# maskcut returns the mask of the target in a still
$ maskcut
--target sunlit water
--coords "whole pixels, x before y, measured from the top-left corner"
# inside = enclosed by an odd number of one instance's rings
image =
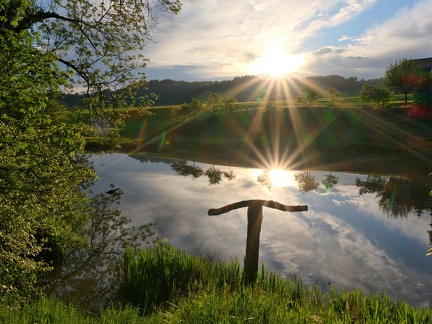
[[[420,208],[420,217],[413,210],[413,206],[404,208],[395,214],[384,210],[383,204],[394,204],[391,197],[386,201],[373,193],[360,194],[356,182],[368,180],[367,175],[331,172],[337,182],[327,189],[323,181],[329,178],[330,171],[304,173],[316,189],[308,191],[298,185],[296,178],[301,171],[282,171],[266,174],[262,170],[219,166],[213,166],[218,170],[235,173],[235,179],[230,180],[223,176],[219,184],[210,185],[208,176],[203,175],[195,179],[191,176],[180,176],[172,167],[169,160],[153,159],[144,155],[132,157],[118,154],[91,157],[101,179],[93,188],[95,192],[103,192],[111,182],[123,190],[121,211],[136,225],[154,222],[157,235],[179,248],[184,249],[194,255],[208,255],[223,260],[236,258],[242,262],[245,252],[247,218],[245,207],[219,216],[207,216],[208,209],[219,207],[242,200],[253,199],[263,199],[274,200],[287,205],[308,205],[309,211],[292,213],[265,208],[260,241],[260,260],[270,269],[285,277],[300,276],[305,284],[317,284],[328,290],[329,284],[343,290],[359,288],[368,293],[387,291],[391,298],[404,299],[417,306],[429,306],[432,302],[432,258],[423,258],[429,246],[430,208]],[[189,166],[196,166],[205,171],[211,169],[212,165],[188,162]],[[382,181],[389,183],[389,177],[381,176]],[[428,195],[424,191],[417,191],[417,195]]]

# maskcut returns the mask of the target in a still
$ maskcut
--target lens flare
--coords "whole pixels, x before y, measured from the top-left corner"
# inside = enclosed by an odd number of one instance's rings
[[[166,131],[164,131],[160,136],[160,140],[159,142],[158,149],[160,152],[165,144],[166,138]]]

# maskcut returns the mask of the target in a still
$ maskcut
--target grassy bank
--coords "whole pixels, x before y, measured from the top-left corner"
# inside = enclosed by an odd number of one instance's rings
[[[141,117],[132,113],[121,132],[123,138],[134,143],[122,146],[125,152],[148,152],[206,162],[239,166],[260,166],[271,161],[281,162],[288,160],[293,169],[329,169],[343,171],[359,171],[371,169],[370,164],[396,167],[408,159],[415,160],[421,165],[430,163],[432,148],[432,129],[430,121],[411,117],[407,108],[392,108],[381,110],[354,108],[331,108],[327,107],[297,108],[286,108],[267,111],[244,106],[243,109],[231,113],[203,114],[186,121],[175,120],[169,117],[169,107],[157,110],[153,116]]]
[[[130,251],[125,254],[123,270],[123,283],[118,296],[121,303],[102,310],[100,314],[85,314],[71,305],[67,306],[53,300],[42,299],[25,307],[19,312],[3,308],[0,313],[0,321],[6,323],[190,323],[374,323],[431,323],[431,308],[418,309],[410,306],[402,301],[392,301],[386,294],[365,295],[361,291],[339,292],[333,287],[324,293],[317,285],[304,287],[300,279],[283,279],[262,268],[255,285],[243,285],[241,270],[238,261],[233,261],[229,263],[213,262],[209,258],[193,257],[168,245],[160,245],[148,250],[143,250],[136,254]]]

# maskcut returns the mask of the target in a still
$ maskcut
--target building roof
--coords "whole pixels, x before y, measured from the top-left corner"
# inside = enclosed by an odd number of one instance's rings
[[[417,63],[427,71],[430,72],[432,69],[432,57],[429,58],[415,59],[410,60]]]

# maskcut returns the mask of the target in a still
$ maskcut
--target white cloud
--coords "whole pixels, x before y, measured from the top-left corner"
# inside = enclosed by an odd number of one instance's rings
[[[429,19],[432,12],[432,1],[422,1],[417,5],[411,8],[406,8],[399,11],[396,16],[376,27],[365,32],[362,38],[369,40],[362,46],[352,48],[352,51],[360,50],[373,57],[378,56],[396,56],[405,53],[407,57],[421,55],[430,55],[430,34],[432,30],[432,21]]]
[[[278,0],[260,1],[202,1],[191,0],[183,2],[183,9],[179,15],[164,15],[160,17],[160,33],[153,36],[157,43],[149,45],[147,57],[151,60],[148,68],[157,68],[175,66],[189,66],[194,68],[193,73],[217,77],[223,75],[244,75],[249,64],[263,53],[268,46],[278,40],[284,41],[284,50],[289,54],[293,54],[299,51],[303,43],[318,30],[338,25],[345,22],[373,5],[376,0],[330,0],[326,1],[316,0],[307,2],[295,0],[285,1]]]
[[[319,63],[327,67],[327,71],[336,70],[343,71],[345,67],[347,71],[355,71],[359,77],[379,77],[384,75],[385,67],[397,59],[406,58],[419,58],[431,56],[431,50],[430,34],[432,31],[432,21],[429,16],[432,12],[432,1],[427,0],[418,2],[418,3],[410,7],[406,7],[397,12],[394,16],[378,25],[372,27],[359,36],[341,35],[338,40],[340,42],[344,41],[349,43],[344,46],[337,47],[340,55],[335,57],[334,53],[336,48],[326,47],[316,52],[321,53],[328,51],[328,57],[320,57]],[[314,68],[319,69],[318,64]]]

